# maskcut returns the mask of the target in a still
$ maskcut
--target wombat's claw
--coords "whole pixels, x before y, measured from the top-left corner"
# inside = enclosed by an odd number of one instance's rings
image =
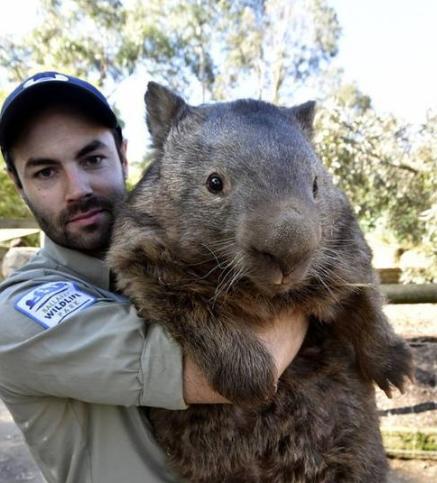
[[[414,380],[414,367],[412,357],[408,345],[404,342],[400,340],[388,347],[384,358],[386,365],[383,365],[377,368],[373,372],[374,376],[373,378],[379,386],[386,394],[388,398],[392,398],[392,388],[396,387],[402,395],[405,393],[405,387],[407,383],[407,378],[413,382]]]
[[[395,387],[403,395],[406,391],[405,387],[406,383],[407,376],[411,380],[409,374],[402,374],[400,375],[392,375],[391,379],[388,375],[383,382],[380,380],[376,380],[377,385],[384,391],[387,397],[391,399],[394,396],[392,391]]]
[[[416,384],[417,382],[414,369],[412,369],[411,373],[407,374],[407,376],[409,380],[412,384]]]
[[[382,390],[384,391],[384,392],[389,399],[392,399],[393,395],[392,396],[392,391],[390,386],[387,386],[387,388]]]

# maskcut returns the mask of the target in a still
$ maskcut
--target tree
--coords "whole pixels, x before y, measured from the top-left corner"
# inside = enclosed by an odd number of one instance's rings
[[[277,101],[295,82],[300,82],[316,72],[336,54],[339,26],[334,10],[327,6],[326,0],[193,0],[157,0],[124,2],[120,0],[41,0],[40,23],[31,33],[18,40],[0,38],[0,65],[4,66],[13,80],[21,79],[36,70],[57,68],[85,78],[99,85],[109,86],[133,73],[139,65],[144,65],[155,78],[166,79],[167,83],[183,92],[195,82],[202,89],[202,99],[223,97],[229,95],[231,87],[256,78],[251,94]]]
[[[14,185],[7,174],[4,163],[1,164],[0,171],[0,218],[7,218],[15,219],[24,218],[28,218],[32,216],[28,209],[17,192]]]
[[[30,212],[18,194],[13,183],[10,179],[6,171],[6,167],[1,155],[0,160],[1,164],[0,169],[0,217],[5,218],[21,218],[30,216]],[[5,92],[0,90],[0,105],[2,105],[6,96]]]
[[[353,86],[343,86],[324,103],[317,120],[316,141],[322,159],[333,175],[335,181],[349,196],[364,229],[369,230],[378,228],[406,248],[419,245],[431,258],[430,268],[415,280],[431,280],[437,276],[437,256],[435,248],[437,189],[437,116],[430,116],[426,123],[418,129],[401,123],[391,115],[380,116],[372,107],[370,99]]]
[[[224,67],[221,73],[221,84],[227,86],[233,86],[244,83],[247,93],[247,84],[254,84],[249,91],[252,96],[278,103],[288,100],[293,94],[310,76],[314,76],[322,72],[337,53],[340,28],[335,12],[325,0],[255,0],[236,2],[238,6],[231,9],[235,24],[226,37]]]
[[[127,8],[121,0],[40,0],[40,24],[21,39],[0,38],[0,64],[7,68],[10,78],[15,81],[20,80],[36,70],[60,69],[85,78],[101,86],[106,82],[119,80],[131,74],[140,59],[153,61],[149,65],[160,65],[160,61],[172,57],[174,48],[161,25],[155,21],[161,11],[160,2],[155,0],[145,3],[137,1],[133,8]]]

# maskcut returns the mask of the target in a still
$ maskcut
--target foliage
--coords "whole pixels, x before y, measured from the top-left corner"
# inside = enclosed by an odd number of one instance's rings
[[[30,212],[18,194],[13,183],[7,174],[6,170],[6,166],[0,154],[0,218],[21,218],[30,216]],[[5,92],[0,90],[0,105],[2,104],[4,99],[6,96]]]
[[[432,430],[416,431],[410,431],[406,430],[402,431],[383,431],[382,434],[385,448],[389,451],[403,450],[404,451],[418,452],[425,451],[433,452],[437,451],[437,433],[431,429]]]
[[[150,0],[146,2],[139,0],[41,0],[40,24],[22,39],[0,38],[0,65],[6,68],[12,80],[19,80],[37,70],[62,70],[85,78],[100,85],[113,83],[132,74],[139,65],[145,65],[151,77],[166,79],[167,83],[183,92],[193,84],[202,86],[202,100],[209,97],[222,98],[229,94],[230,88],[247,81],[253,91],[250,95],[276,100],[296,82],[303,82],[308,76],[317,72],[337,53],[339,26],[335,13],[324,0],[186,0],[182,2],[175,0]]]
[[[340,32],[340,27],[334,10],[324,0],[270,0],[258,1],[250,1],[236,2],[239,7],[232,10],[234,17],[234,26],[226,38],[225,56],[220,79],[222,90],[226,92],[224,86],[253,85],[250,95],[276,103],[289,99],[295,90],[310,77],[320,73],[337,53],[337,45]]]
[[[14,185],[7,174],[4,164],[0,168],[0,218],[9,218],[14,219],[31,217],[30,211],[28,209],[17,192]]]
[[[11,79],[15,81],[20,80],[38,70],[62,70],[87,79],[101,86],[108,80],[118,81],[132,73],[139,59],[148,59],[151,67],[161,65],[160,61],[165,60],[173,55],[174,46],[170,44],[161,23],[155,22],[160,10],[160,1],[149,1],[146,6],[139,0],[134,8],[127,8],[121,0],[40,0],[40,24],[20,40],[2,38],[0,44],[0,64],[7,68]]]
[[[364,229],[368,230],[377,228],[390,234],[406,249],[419,244],[422,250],[432,257],[433,262],[426,272],[421,274],[422,279],[430,280],[437,276],[436,234],[437,230],[437,175],[437,144],[436,140],[437,116],[429,118],[427,123],[418,130],[402,124],[391,115],[382,116],[373,109],[369,99],[352,86],[344,86],[325,102],[319,114],[316,141],[320,155],[330,170],[335,180],[349,196]]]

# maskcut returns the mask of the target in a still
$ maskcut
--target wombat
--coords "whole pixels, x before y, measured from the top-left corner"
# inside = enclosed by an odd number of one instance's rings
[[[145,320],[160,322],[204,371],[211,386],[234,404],[222,405],[194,405],[184,411],[148,410],[157,440],[166,451],[171,468],[184,480],[197,483],[250,482],[277,483],[306,482],[385,482],[386,461],[380,435],[374,397],[373,381],[389,394],[392,384],[401,390],[406,376],[411,376],[412,364],[408,346],[393,332],[381,310],[382,301],[371,265],[371,254],[345,195],[334,185],[311,145],[315,104],[310,102],[287,109],[251,99],[193,107],[164,87],[151,82],[146,93],[147,121],[155,149],[155,160],[129,196],[116,221],[108,260],[118,279],[118,287],[130,297]],[[302,349],[275,386],[272,358],[247,328],[259,324],[292,307],[301,309],[311,320]]]

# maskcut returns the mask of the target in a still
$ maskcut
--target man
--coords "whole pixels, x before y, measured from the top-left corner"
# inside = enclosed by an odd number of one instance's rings
[[[103,95],[91,85],[81,80],[55,72],[42,72],[24,81],[5,101],[0,118],[0,145],[12,180],[47,236],[45,247],[31,261],[2,284],[0,290],[0,394],[23,433],[33,455],[48,482],[70,483],[146,483],[176,481],[165,466],[165,455],[154,441],[143,406],[182,410],[190,403],[228,403],[221,395],[214,392],[194,362],[181,354],[180,348],[159,325],[146,323],[138,317],[129,301],[111,290],[111,276],[102,258],[109,243],[115,208],[125,197],[124,184],[127,172],[126,147],[117,119]],[[266,328],[257,335],[269,350],[275,362],[279,376],[297,352],[305,335],[307,324],[302,316],[295,314],[291,317],[266,322]]]

